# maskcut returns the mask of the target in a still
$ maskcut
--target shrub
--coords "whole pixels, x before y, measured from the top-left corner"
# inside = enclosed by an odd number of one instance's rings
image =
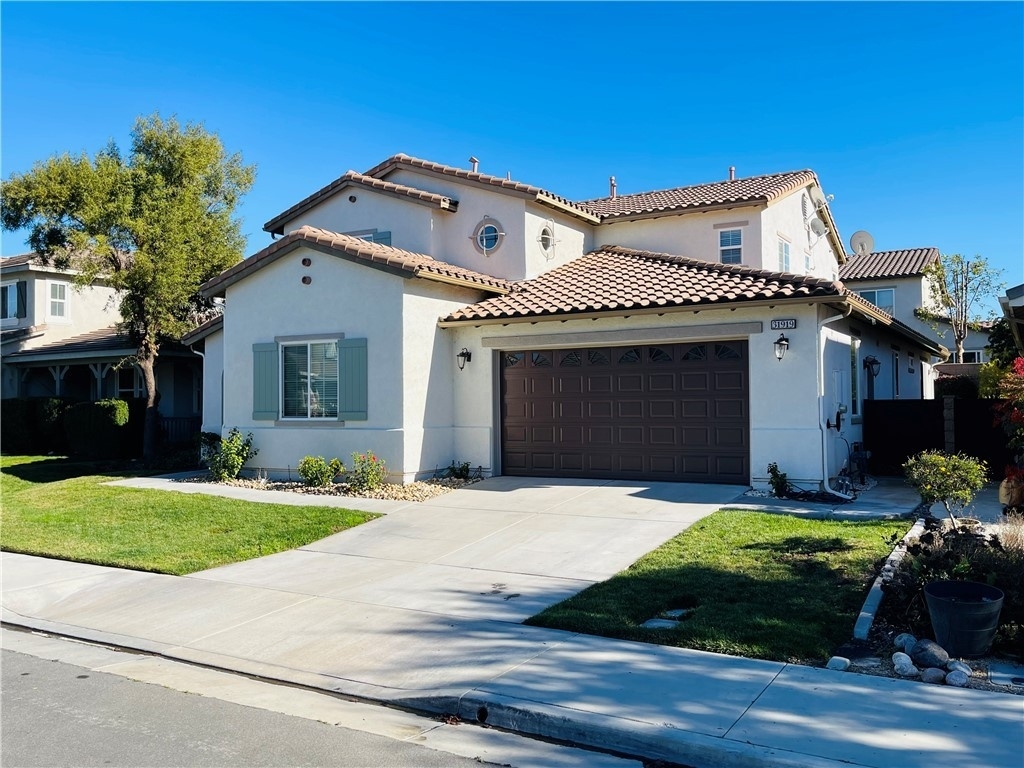
[[[453,460],[451,464],[447,469],[444,476],[456,479],[468,480],[470,476],[470,463],[469,461],[457,463]]]
[[[215,480],[220,481],[236,478],[244,464],[258,454],[258,449],[253,448],[253,435],[250,431],[244,439],[238,429],[233,427],[225,437],[216,442],[209,439],[210,433],[204,433],[203,457],[211,474]]]
[[[0,434],[0,447],[6,453],[35,453],[32,438],[34,433],[31,403],[25,398],[5,398],[0,401],[0,423],[2,427]]]
[[[70,407],[64,414],[63,419],[65,431],[70,452],[75,455],[96,459],[117,457],[121,455],[123,442],[123,429],[129,420],[128,404],[122,399],[107,399],[93,402],[78,403]]]
[[[977,381],[971,377],[963,375],[957,376],[945,375],[936,379],[934,386],[934,398],[940,398],[946,396],[952,396],[961,399],[979,399],[979,386]]]
[[[774,496],[778,498],[785,498],[789,491],[788,475],[779,471],[777,463],[773,462],[768,465],[767,469],[769,476],[769,485],[771,486]]]
[[[326,487],[332,485],[335,477],[345,471],[344,467],[338,458],[332,458],[329,462],[321,456],[304,456],[298,464],[298,472],[305,485],[313,487]]]
[[[932,519],[921,537],[907,544],[907,552],[890,580],[883,585],[887,618],[893,624],[905,627],[918,636],[929,636],[931,627],[923,590],[929,582],[941,580],[964,580],[982,582],[1001,589],[1005,594],[996,643],[997,648],[1012,649],[1024,641],[1024,523],[1007,519],[993,536],[975,529],[961,528],[945,528],[940,521]]]
[[[371,491],[382,485],[387,475],[384,460],[378,458],[371,451],[364,453],[352,453],[353,467],[348,476],[348,482],[353,489],[360,492]]]
[[[955,514],[959,514],[971,502],[978,491],[983,487],[987,477],[987,466],[985,462],[962,454],[950,454],[940,451],[924,451],[908,459],[903,466],[907,482],[918,491],[923,504],[942,503],[954,525],[956,525]]]

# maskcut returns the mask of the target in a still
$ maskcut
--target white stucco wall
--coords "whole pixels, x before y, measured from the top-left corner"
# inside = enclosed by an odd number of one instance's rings
[[[26,318],[14,318],[2,321],[4,331],[43,325],[47,326],[45,334],[25,341],[22,345],[11,345],[9,352],[19,349],[30,349],[95,330],[112,326],[120,320],[119,303],[116,292],[108,286],[99,284],[83,287],[75,286],[73,276],[55,271],[27,270],[3,275],[2,284],[26,280]],[[58,282],[67,284],[66,295],[67,318],[55,318],[48,316],[50,282]]]
[[[599,225],[594,232],[595,247],[602,245],[615,245],[678,255],[709,261],[720,261],[719,233],[721,229],[740,229],[742,233],[742,265],[760,268],[762,252],[760,218],[763,206],[745,206],[723,211],[696,212],[680,215],[625,221],[615,221]]]
[[[567,263],[592,250],[593,234],[594,227],[571,217],[563,215],[535,203],[526,204],[524,224],[526,253],[525,254],[525,275],[531,278]],[[539,241],[540,235],[545,226],[552,227],[555,243],[549,252],[545,253]]]
[[[224,373],[224,331],[218,331],[206,336],[203,363],[203,392],[202,431],[220,433],[223,424],[224,388],[225,384]]]
[[[790,267],[788,271],[797,274],[807,274],[831,280],[837,279],[839,265],[828,236],[817,237],[808,228],[803,214],[804,206],[802,200],[808,196],[806,188],[772,203],[764,209],[761,218],[762,263],[765,269],[779,271],[778,245],[781,238],[790,243]],[[814,207],[808,198],[806,204],[808,213],[813,213]],[[811,261],[808,269],[806,258]]]

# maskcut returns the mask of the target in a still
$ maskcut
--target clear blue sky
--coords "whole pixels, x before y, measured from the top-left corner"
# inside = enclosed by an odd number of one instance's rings
[[[481,170],[525,181],[577,200],[606,194],[608,175],[616,175],[620,194],[722,179],[733,164],[741,176],[810,167],[819,174],[845,241],[856,230],[869,229],[879,250],[933,245],[945,252],[983,255],[1004,271],[1008,285],[1024,280],[1024,3],[743,3],[627,4],[61,3],[1,3],[2,109],[0,171],[5,178],[57,152],[96,152],[111,138],[125,147],[134,117],[155,112],[203,124],[258,169],[256,184],[240,210],[251,253],[268,243],[262,223],[350,168],[363,171],[397,151],[465,167],[470,154],[481,158]],[[24,233],[3,233],[3,255],[24,252]]]

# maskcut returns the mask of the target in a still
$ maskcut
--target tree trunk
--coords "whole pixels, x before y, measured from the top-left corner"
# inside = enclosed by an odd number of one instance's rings
[[[159,440],[159,425],[158,394],[156,389],[155,372],[156,352],[145,358],[140,356],[138,363],[143,375],[146,394],[146,406],[143,437],[143,460],[148,464],[155,459]]]
[[[958,363],[964,363],[964,338],[956,338],[955,341],[956,350],[955,351],[956,355],[955,360]]]

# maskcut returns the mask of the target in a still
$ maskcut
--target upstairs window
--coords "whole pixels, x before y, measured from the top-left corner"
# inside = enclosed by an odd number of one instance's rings
[[[722,230],[719,232],[720,262],[727,264],[742,264],[742,231],[739,229],[731,229],[729,230]]]
[[[964,350],[962,363],[982,363],[986,362],[986,356],[983,350]]]
[[[48,311],[48,318],[60,320],[65,320],[69,318],[68,307],[68,283],[62,282],[50,282],[48,288],[49,292]]]
[[[790,244],[784,240],[780,239],[778,243],[778,254],[779,270],[782,272],[790,272]]]
[[[0,286],[0,319],[6,320],[19,318],[25,316],[23,305],[24,286],[24,282],[18,283],[12,282]]]
[[[858,295],[865,299],[884,311],[891,315],[895,315],[894,293],[894,289],[889,288],[885,289],[877,289],[857,291]]]
[[[391,239],[391,231],[379,231],[376,229],[370,229],[347,232],[345,234],[376,243],[390,246],[392,244]]]

